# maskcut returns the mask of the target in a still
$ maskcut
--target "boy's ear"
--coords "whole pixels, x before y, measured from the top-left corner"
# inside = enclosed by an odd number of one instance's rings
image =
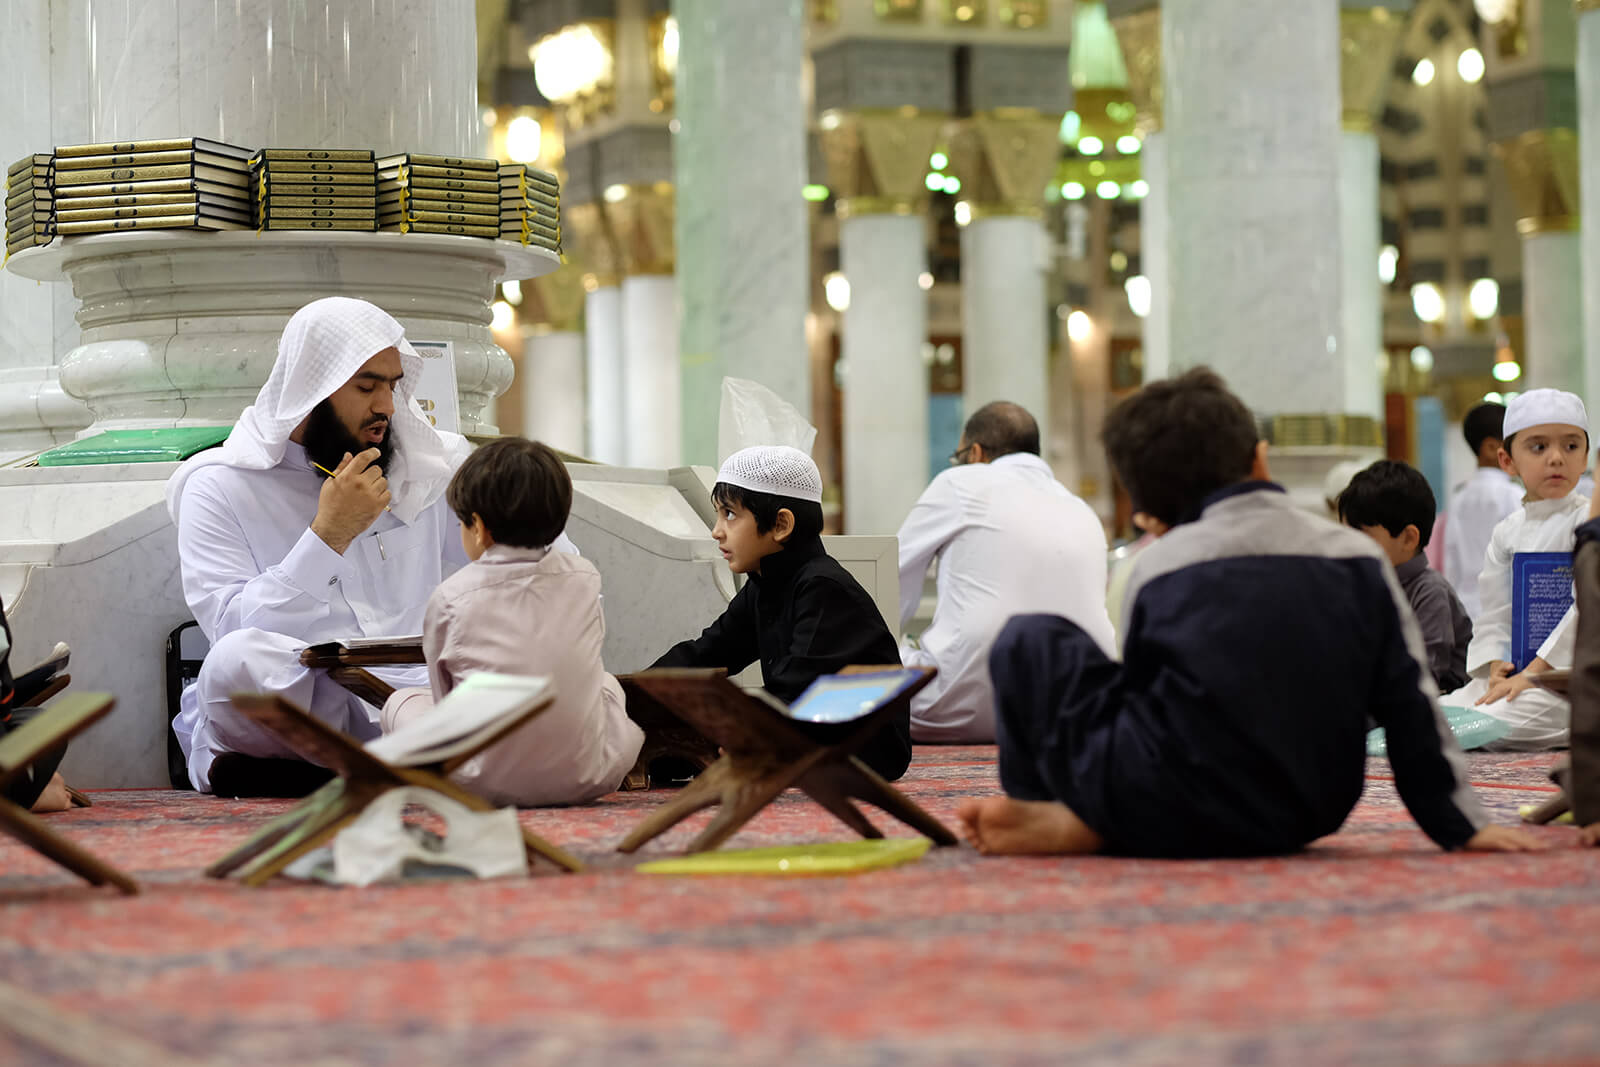
[[[1250,479],[1260,481],[1270,481],[1271,477],[1268,465],[1268,444],[1264,439],[1257,443],[1253,457]]]
[[[1414,524],[1409,524],[1401,530],[1398,539],[1403,547],[1414,555],[1420,548],[1420,529]]]
[[[1514,478],[1519,478],[1518,474],[1511,456],[1503,444],[1498,451],[1498,459],[1499,465],[1503,472]]]
[[[775,540],[783,543],[792,534],[795,528],[795,519],[791,510],[787,508],[782,508],[777,512],[771,532]]]

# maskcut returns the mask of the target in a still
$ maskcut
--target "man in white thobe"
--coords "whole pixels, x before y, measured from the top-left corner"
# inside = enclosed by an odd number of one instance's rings
[[[927,569],[938,558],[935,615],[916,646],[902,646],[903,663],[937,667],[937,677],[912,700],[912,738],[924,742],[989,742],[995,740],[994,699],[987,658],[997,634],[1012,615],[1034,613],[1058,614],[1080,625],[1111,656],[1116,646],[1106,607],[1107,543],[1102,524],[1089,506],[1059,483],[1039,454],[1039,432],[1034,418],[1016,403],[996,402],[984,406],[967,421],[952,468],[940,473],[919,498],[899,531],[901,623],[908,624],[917,610]]]
[[[284,330],[270,378],[221,448],[195,456],[176,472],[167,486],[167,504],[177,528],[185,599],[211,646],[196,683],[185,691],[174,725],[195,789],[230,792],[248,760],[230,759],[214,784],[213,765],[220,755],[298,759],[298,753],[233,709],[229,695],[242,691],[278,693],[334,727],[364,741],[379,735],[377,711],[318,671],[300,666],[300,649],[321,642],[421,634],[425,603],[438,582],[466,562],[457,520],[445,501],[445,488],[471,447],[462,436],[435,430],[413,396],[423,366],[396,319],[366,301],[335,297],[312,302],[295,313]],[[373,671],[396,686],[427,684],[427,668],[421,666]]]
[[[1471,409],[1463,419],[1463,433],[1477,460],[1477,468],[1449,502],[1445,529],[1443,573],[1457,593],[1468,616],[1476,621],[1482,610],[1478,581],[1495,526],[1519,508],[1526,491],[1513,477],[1501,469],[1498,458],[1503,436],[1504,405],[1487,401]]]

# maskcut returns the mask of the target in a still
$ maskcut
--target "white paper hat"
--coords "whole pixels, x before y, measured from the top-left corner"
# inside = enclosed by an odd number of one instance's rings
[[[1537,388],[1520,393],[1506,405],[1502,434],[1504,439],[1530,427],[1548,424],[1572,425],[1588,433],[1589,428],[1584,403],[1576,394],[1552,388]]]
[[[800,449],[778,445],[762,445],[742,449],[726,458],[718,473],[717,481],[749,490],[806,501],[820,503],[822,498],[822,485],[819,471],[814,461]]]

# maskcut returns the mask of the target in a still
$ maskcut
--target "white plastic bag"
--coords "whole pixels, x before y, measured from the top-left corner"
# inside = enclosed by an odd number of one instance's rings
[[[817,430],[798,410],[767,387],[748,379],[723,377],[719,418],[718,465],[740,449],[757,445],[788,445],[810,455]]]
[[[371,803],[355,821],[334,836],[332,882],[360,886],[401,877],[408,861],[418,861],[433,866],[459,867],[470,871],[480,879],[527,872],[526,852],[515,809],[506,808],[490,812],[476,812],[434,790],[408,787],[389,790]],[[408,830],[401,815],[407,804],[418,804],[445,819],[447,830],[441,842],[428,843]]]

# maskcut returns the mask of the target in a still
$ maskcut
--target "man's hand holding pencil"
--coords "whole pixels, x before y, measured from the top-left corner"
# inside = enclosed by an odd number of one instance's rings
[[[323,541],[340,554],[371,525],[381,512],[388,509],[390,494],[383,470],[373,464],[381,455],[379,448],[369,448],[353,457],[347,452],[333,472],[314,464],[328,476],[321,487],[317,513],[310,527]]]

